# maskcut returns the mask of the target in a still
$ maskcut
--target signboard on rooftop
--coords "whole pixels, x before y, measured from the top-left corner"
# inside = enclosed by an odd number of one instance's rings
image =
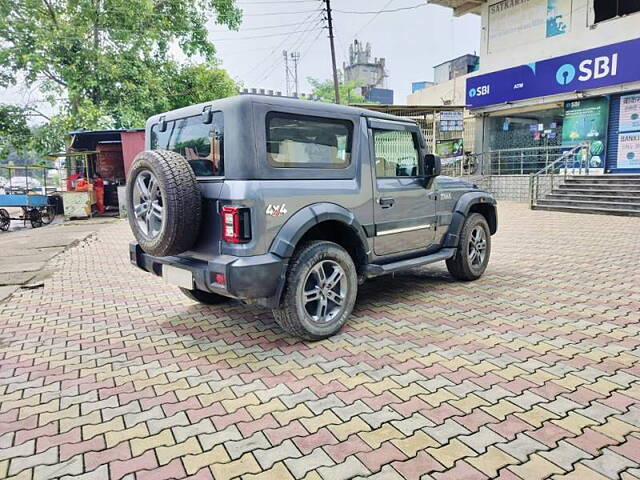
[[[488,51],[492,53],[510,49],[518,45],[533,44],[547,38],[563,34],[569,31],[572,8],[572,0],[501,0],[488,5]]]

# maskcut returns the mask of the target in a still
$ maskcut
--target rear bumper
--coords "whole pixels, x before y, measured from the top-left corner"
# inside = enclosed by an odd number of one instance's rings
[[[224,255],[214,257],[206,261],[176,256],[170,257],[155,257],[144,252],[137,243],[132,242],[129,249],[131,263],[143,270],[162,277],[162,265],[169,265],[191,271],[196,289],[242,300],[257,300],[262,304],[269,307],[277,306],[284,284],[287,265],[286,260],[272,254],[247,257],[239,257]],[[225,283],[216,283],[216,274],[224,274]]]

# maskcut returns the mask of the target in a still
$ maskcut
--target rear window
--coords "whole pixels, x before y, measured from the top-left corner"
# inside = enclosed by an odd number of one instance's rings
[[[166,121],[166,131],[160,131],[160,124],[154,124],[151,130],[151,149],[156,150],[160,149],[173,151],[179,153],[186,158],[197,176],[224,176],[224,135],[223,116],[222,112],[214,112],[212,124],[204,124],[200,115],[174,120]]]
[[[345,168],[350,164],[353,127],[352,122],[340,120],[280,113],[269,113],[267,117],[267,154],[269,163],[276,167],[287,168]]]

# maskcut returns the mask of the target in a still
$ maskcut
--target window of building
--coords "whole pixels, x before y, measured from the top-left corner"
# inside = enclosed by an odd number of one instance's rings
[[[595,23],[621,16],[630,14],[640,12],[640,0],[594,0]]]
[[[414,177],[419,176],[420,172],[419,151],[418,146],[417,137],[413,132],[403,131],[374,130],[374,140],[376,175],[378,178],[401,177]]]
[[[224,176],[224,154],[223,113],[214,111],[212,124],[204,124],[200,115],[170,121],[166,122],[166,127],[165,131],[160,131],[160,124],[154,124],[151,130],[151,148],[155,150],[160,149],[169,150],[179,153],[186,158],[197,176]]]
[[[351,122],[347,121],[280,113],[272,113],[267,116],[267,154],[269,163],[276,167],[313,168],[344,168],[350,164],[353,126]]]

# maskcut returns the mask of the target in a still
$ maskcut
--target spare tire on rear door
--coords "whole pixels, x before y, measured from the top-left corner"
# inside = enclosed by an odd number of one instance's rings
[[[134,159],[127,182],[126,197],[129,222],[135,237],[141,247],[146,253],[156,256],[167,256],[176,255],[192,247],[196,240],[200,229],[202,202],[200,189],[193,171],[185,158],[178,153],[160,150],[142,152]]]

